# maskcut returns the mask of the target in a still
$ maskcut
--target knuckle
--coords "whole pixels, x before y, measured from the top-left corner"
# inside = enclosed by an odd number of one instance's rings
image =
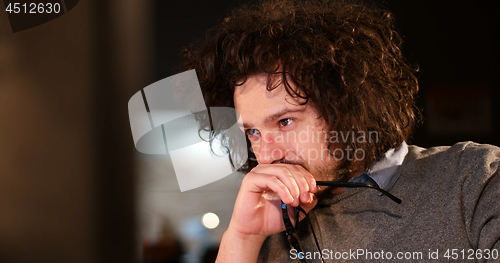
[[[250,171],[252,172],[247,173],[242,179],[242,184],[246,184],[251,183],[254,179],[255,178],[257,177],[257,173]]]
[[[250,180],[248,176],[248,173],[247,175],[243,177],[241,184],[244,185],[248,184],[249,179]]]

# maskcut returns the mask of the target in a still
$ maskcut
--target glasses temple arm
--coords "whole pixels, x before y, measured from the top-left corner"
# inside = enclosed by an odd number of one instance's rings
[[[371,188],[379,191],[390,198],[390,199],[399,204],[401,204],[401,199],[398,198],[386,191],[376,186],[375,186],[368,184],[360,183],[344,182],[340,182],[320,181],[316,181],[317,186],[318,185],[324,186],[343,187],[348,187],[355,188],[362,187]]]

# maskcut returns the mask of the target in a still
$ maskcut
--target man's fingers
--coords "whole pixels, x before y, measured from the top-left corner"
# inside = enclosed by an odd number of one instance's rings
[[[309,191],[312,193],[316,193],[317,191],[316,179],[315,179],[313,175],[302,166],[300,165],[296,165],[297,169],[301,171],[303,174],[306,181],[308,182],[309,186]]]
[[[297,206],[301,203],[310,203],[313,201],[312,194],[317,191],[316,183],[314,178],[306,169],[299,165],[283,164],[274,164],[270,165],[260,165],[254,168],[247,176],[251,176],[257,185],[261,188],[260,191],[265,191],[267,186],[271,190],[277,192],[280,196],[284,202],[288,204],[289,198],[288,194],[292,197],[293,201],[289,204],[293,206]],[[287,189],[289,193],[285,194],[282,188],[283,186],[274,181],[272,184],[266,185],[261,183],[269,180],[272,181],[279,180]],[[283,193],[278,193],[278,188]],[[252,191],[259,191],[257,188]],[[276,189],[271,189],[272,186]]]
[[[306,182],[305,180],[300,181],[300,175],[297,175],[298,171],[297,169],[290,165],[272,164],[274,165],[262,166],[258,166],[251,171],[260,174],[265,174],[268,176],[276,177],[286,186],[293,197],[294,201],[293,205],[295,206],[299,205],[300,201],[300,195],[304,190]]]
[[[300,190],[300,201],[304,203],[309,202],[310,198],[310,187],[308,182],[306,178],[306,174],[304,174],[304,170],[301,170],[297,167],[302,167],[299,165],[294,165],[289,167],[292,171],[293,169],[292,174],[293,174],[298,186]]]
[[[301,203],[300,206],[307,212],[308,212],[313,209],[316,205],[318,201],[315,195],[311,193],[310,194],[310,201],[305,203]]]
[[[306,213],[309,213],[316,205],[318,201],[315,195],[311,193],[309,193],[311,201],[306,203],[301,203],[300,206]],[[287,210],[290,217],[291,222],[295,225],[295,219],[292,215],[296,214],[295,213],[295,208],[291,206],[287,206]],[[306,217],[306,215],[300,212],[299,213],[299,221],[300,221]]]
[[[296,198],[289,187],[281,180],[277,177],[273,175],[267,174],[253,174],[251,178],[250,177],[244,178],[245,184],[251,184],[249,190],[253,192],[258,192],[262,193],[263,197],[272,200],[274,195],[269,194],[268,191],[271,191],[278,194],[280,198],[284,203],[289,204],[293,204]]]

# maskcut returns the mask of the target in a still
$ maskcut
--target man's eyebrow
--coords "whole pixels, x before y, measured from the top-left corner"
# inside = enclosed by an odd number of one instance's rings
[[[306,107],[302,107],[299,109],[293,109],[285,108],[271,115],[267,116],[264,120],[263,125],[267,125],[268,124],[275,121],[284,115],[290,113],[300,112],[305,111]],[[254,127],[256,126],[249,123],[243,123],[243,127],[249,129]]]

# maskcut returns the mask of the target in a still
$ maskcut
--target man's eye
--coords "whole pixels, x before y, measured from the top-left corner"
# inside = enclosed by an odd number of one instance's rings
[[[258,130],[254,129],[248,129],[244,132],[248,135],[246,136],[253,136],[257,134],[258,134]]]
[[[279,121],[279,125],[283,127],[290,125],[292,122],[293,124],[293,120],[289,118],[287,119],[283,119]]]

